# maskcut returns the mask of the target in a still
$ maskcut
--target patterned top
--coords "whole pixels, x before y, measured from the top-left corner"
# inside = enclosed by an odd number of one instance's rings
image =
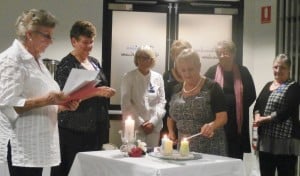
[[[176,121],[176,125],[178,129],[179,140],[183,137],[189,136],[198,133],[200,129],[204,124],[209,123],[215,120],[215,114],[219,112],[226,111],[225,98],[220,86],[215,82],[207,78],[199,94],[192,96],[186,98],[182,96],[181,91],[173,95],[170,104],[170,113],[171,117]],[[226,146],[225,133],[223,128],[218,128],[220,129],[215,130],[215,135],[211,138],[205,138],[201,136],[191,139],[190,144],[190,150],[192,151],[211,154],[221,155],[225,156],[227,152],[226,151]]]
[[[60,155],[58,134],[57,121],[57,117],[58,105],[50,105],[38,108],[36,108],[21,114],[17,114],[13,107],[17,106],[22,107],[27,99],[34,97],[42,96],[51,91],[59,91],[59,87],[52,77],[50,73],[43,63],[41,59],[35,60],[33,56],[29,53],[19,41],[15,40],[11,47],[2,53],[0,59],[0,70],[1,74],[0,79],[0,105],[2,114],[4,114],[7,119],[9,118],[13,128],[12,135],[10,139],[12,151],[12,162],[14,166],[35,167],[46,167],[58,165],[60,162]]]
[[[259,96],[256,101],[254,108],[254,112],[258,112],[264,116],[271,115],[272,119],[270,122],[262,124],[258,129],[259,134],[258,147],[259,151],[269,152],[275,154],[300,155],[300,138],[299,113],[298,109],[299,105],[300,93],[300,88],[298,84],[293,81],[289,80],[271,92],[269,88],[272,82],[267,83],[261,92]]]

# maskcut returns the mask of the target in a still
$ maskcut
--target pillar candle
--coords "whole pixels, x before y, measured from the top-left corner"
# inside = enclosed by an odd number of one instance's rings
[[[134,140],[134,129],[135,121],[129,116],[125,121],[125,125],[124,136],[125,140],[127,140],[129,142],[133,142]]]
[[[164,155],[171,155],[173,151],[173,141],[169,139],[165,134],[161,141],[162,145],[161,143],[161,153]]]
[[[187,138],[183,138],[183,139],[180,144],[180,150],[179,151],[181,156],[185,156],[189,155],[189,141],[185,139]]]

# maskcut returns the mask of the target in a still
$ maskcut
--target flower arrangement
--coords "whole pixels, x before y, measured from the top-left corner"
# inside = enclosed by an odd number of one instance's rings
[[[147,149],[146,144],[147,143],[140,141],[142,140],[137,140],[137,146],[132,147],[131,149],[128,153],[129,156],[132,157],[140,157],[146,154]]]

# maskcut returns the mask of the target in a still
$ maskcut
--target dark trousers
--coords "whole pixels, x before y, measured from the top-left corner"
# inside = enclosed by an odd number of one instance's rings
[[[296,172],[297,156],[291,155],[274,155],[269,153],[263,152],[259,152],[259,160],[260,170],[261,176],[275,176],[275,172],[277,168],[277,170],[278,176],[295,176]]]
[[[240,137],[235,138],[237,139],[230,139],[226,138],[228,139],[227,142],[227,146],[228,156],[234,158],[240,159],[243,160],[243,154],[244,154],[242,145],[242,141]]]
[[[10,176],[42,176],[43,168],[33,167],[26,167],[12,166],[11,149],[10,142],[8,145],[8,150],[7,159],[8,165]]]
[[[59,128],[60,145],[61,157],[61,162],[59,166],[53,167],[51,169],[51,176],[67,176],[70,170],[76,155],[79,152],[93,151],[100,150],[102,149],[103,141],[102,143],[104,136],[103,131],[99,131],[91,133],[78,132],[62,128]]]

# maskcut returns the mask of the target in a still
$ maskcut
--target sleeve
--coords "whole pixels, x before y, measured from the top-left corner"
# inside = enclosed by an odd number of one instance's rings
[[[225,96],[223,92],[221,87],[215,82],[212,83],[211,92],[211,107],[213,112],[215,113],[222,112],[227,110],[225,98]]]
[[[284,121],[293,116],[293,113],[297,111],[297,109],[299,106],[299,99],[300,89],[298,84],[296,83],[292,85],[288,88],[288,89],[285,96],[286,96],[285,103],[281,108],[271,114],[273,120],[276,121],[280,121],[278,122]]]
[[[20,107],[24,106],[26,99],[26,97],[22,97],[22,93],[24,88],[24,81],[26,81],[26,73],[23,68],[18,63],[14,62],[14,59],[8,58],[3,58],[6,60],[0,63],[0,70],[1,74],[0,79],[1,84],[0,85],[0,107],[2,112],[12,121],[16,120],[18,118],[18,114],[17,113],[14,109],[14,107]]]
[[[246,67],[242,67],[242,73],[240,74],[244,75],[242,79],[243,79],[244,89],[244,96],[243,96],[245,104],[244,107],[250,107],[251,105],[255,100],[256,96],[256,92],[254,82],[251,75],[249,71]]]
[[[205,76],[213,80],[215,79],[215,75],[216,69],[215,70],[216,66],[213,66],[211,67],[206,71]]]
[[[138,113],[136,110],[136,109],[132,103],[132,87],[133,83],[132,78],[128,73],[126,74],[125,74],[122,80],[121,87],[121,106],[122,114],[123,118],[129,116],[130,116],[135,120],[138,125],[139,126],[143,124],[144,123],[144,119],[138,115]]]
[[[155,126],[161,122],[166,112],[165,107],[166,104],[165,95],[164,82],[161,76],[158,77],[159,82],[160,86],[159,84],[158,95],[158,104],[156,106],[156,116],[150,118],[152,119],[148,120]]]

